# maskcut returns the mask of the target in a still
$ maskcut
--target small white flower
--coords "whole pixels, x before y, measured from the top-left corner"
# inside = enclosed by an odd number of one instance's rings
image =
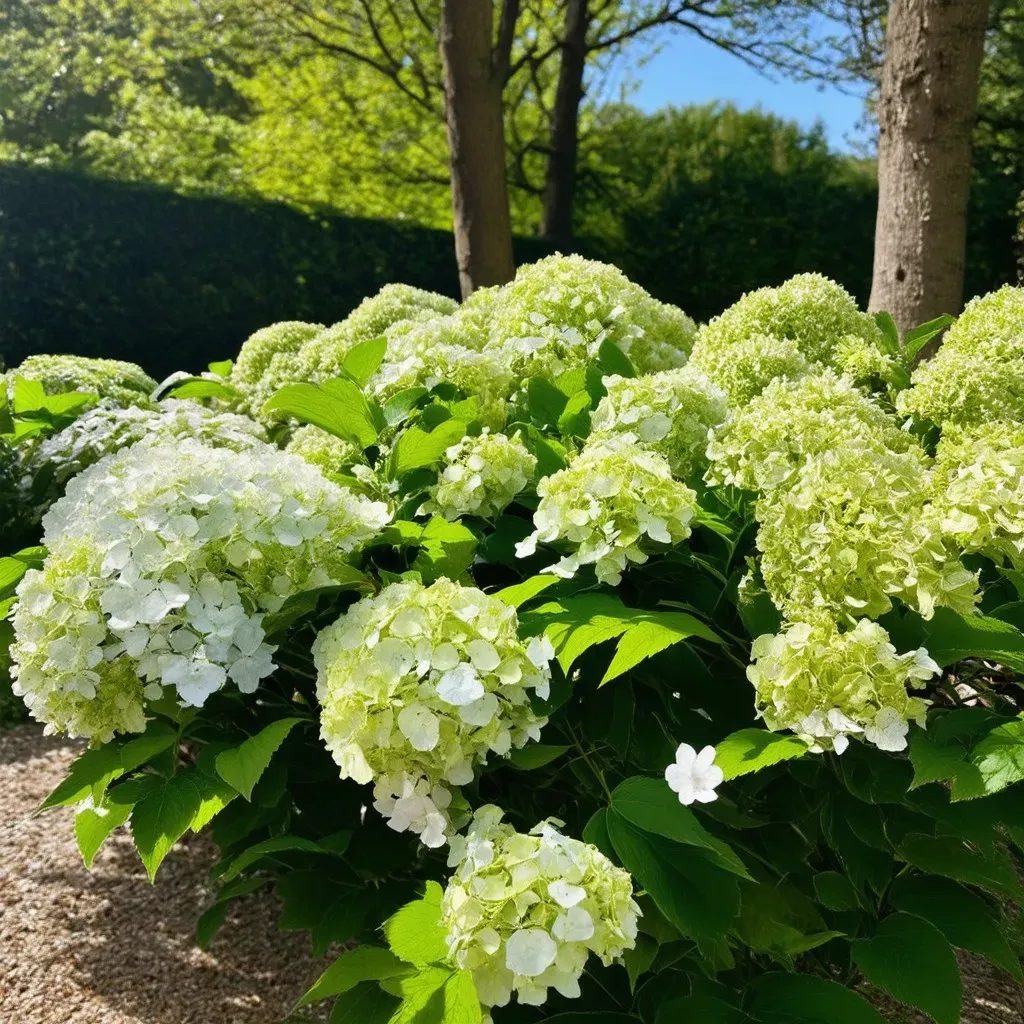
[[[669,787],[677,794],[681,804],[689,805],[695,802],[706,803],[714,801],[717,797],[715,789],[725,779],[722,770],[714,764],[715,750],[714,746],[706,746],[699,753],[690,745],[682,742],[677,749],[675,762],[665,768],[665,777]]]
[[[554,961],[558,951],[558,946],[547,931],[541,928],[525,928],[517,931],[510,936],[506,943],[506,966],[516,974],[526,977],[535,977],[543,973]]]
[[[893,708],[883,707],[876,714],[873,722],[865,727],[864,732],[865,739],[882,750],[895,752],[904,750],[907,746],[906,738],[909,728],[907,721]]]

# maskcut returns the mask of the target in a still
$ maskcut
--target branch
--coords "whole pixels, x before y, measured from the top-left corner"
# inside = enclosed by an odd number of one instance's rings
[[[492,57],[492,65],[494,74],[499,82],[504,84],[509,76],[511,52],[515,37],[515,32],[520,10],[520,0],[503,0],[499,18],[499,25],[497,41]]]

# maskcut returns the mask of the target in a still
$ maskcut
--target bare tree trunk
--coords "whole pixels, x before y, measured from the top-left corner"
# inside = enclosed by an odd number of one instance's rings
[[[559,69],[550,138],[543,202],[543,237],[559,246],[568,246],[573,240],[573,206],[577,166],[579,107],[584,94],[583,82],[587,53],[587,35],[590,19],[587,0],[567,0]]]
[[[878,152],[879,195],[870,309],[890,311],[901,332],[943,313],[958,313],[963,300],[967,203],[971,168],[971,139],[979,88],[979,75],[989,0],[890,0],[878,111],[880,134]]]
[[[447,132],[449,151],[456,255],[463,298],[478,287],[507,283],[514,275],[509,206],[506,180],[502,96],[505,74],[504,61],[492,51],[493,0],[443,0],[440,46],[444,66]]]

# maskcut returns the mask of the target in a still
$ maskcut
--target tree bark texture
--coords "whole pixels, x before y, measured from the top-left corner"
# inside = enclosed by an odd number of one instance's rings
[[[567,0],[547,164],[543,202],[543,236],[557,246],[569,246],[573,239],[573,209],[577,164],[579,124],[579,109],[584,93],[584,76],[587,53],[587,35],[590,21],[589,0]]]
[[[493,0],[443,0],[440,45],[444,69],[447,134],[448,138],[456,256],[463,299],[478,287],[507,283],[514,275],[509,205],[506,180],[502,98],[503,72],[492,52]]]
[[[963,299],[967,205],[971,168],[971,141],[979,88],[979,77],[989,0],[890,0],[878,110],[879,130],[878,161],[879,194],[870,310],[890,312],[901,332],[942,314],[959,312]]]

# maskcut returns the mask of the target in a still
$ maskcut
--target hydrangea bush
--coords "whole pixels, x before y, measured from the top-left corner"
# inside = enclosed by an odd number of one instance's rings
[[[38,356],[7,372],[0,394],[0,638],[8,681],[0,717],[17,701],[50,731],[86,737],[90,744],[43,807],[70,806],[86,865],[115,828],[128,827],[150,878],[185,833],[208,831],[220,851],[217,898],[197,923],[197,943],[211,943],[234,901],[269,887],[282,903],[281,927],[306,929],[318,954],[345,945],[294,1011],[332,999],[331,1024],[668,1024],[869,1024],[883,1020],[868,996],[872,987],[944,1024],[959,1020],[961,991],[954,947],[970,950],[1022,981],[1006,920],[1024,901],[1020,872],[1024,786],[1024,408],[1018,383],[1024,290],[1008,288],[970,303],[933,361],[911,370],[915,353],[947,320],[897,336],[887,316],[868,317],[838,285],[812,274],[749,294],[702,328],[601,263],[554,255],[464,302],[390,285],[336,325],[273,324],[202,375],[177,374],[160,386],[128,364]]]

